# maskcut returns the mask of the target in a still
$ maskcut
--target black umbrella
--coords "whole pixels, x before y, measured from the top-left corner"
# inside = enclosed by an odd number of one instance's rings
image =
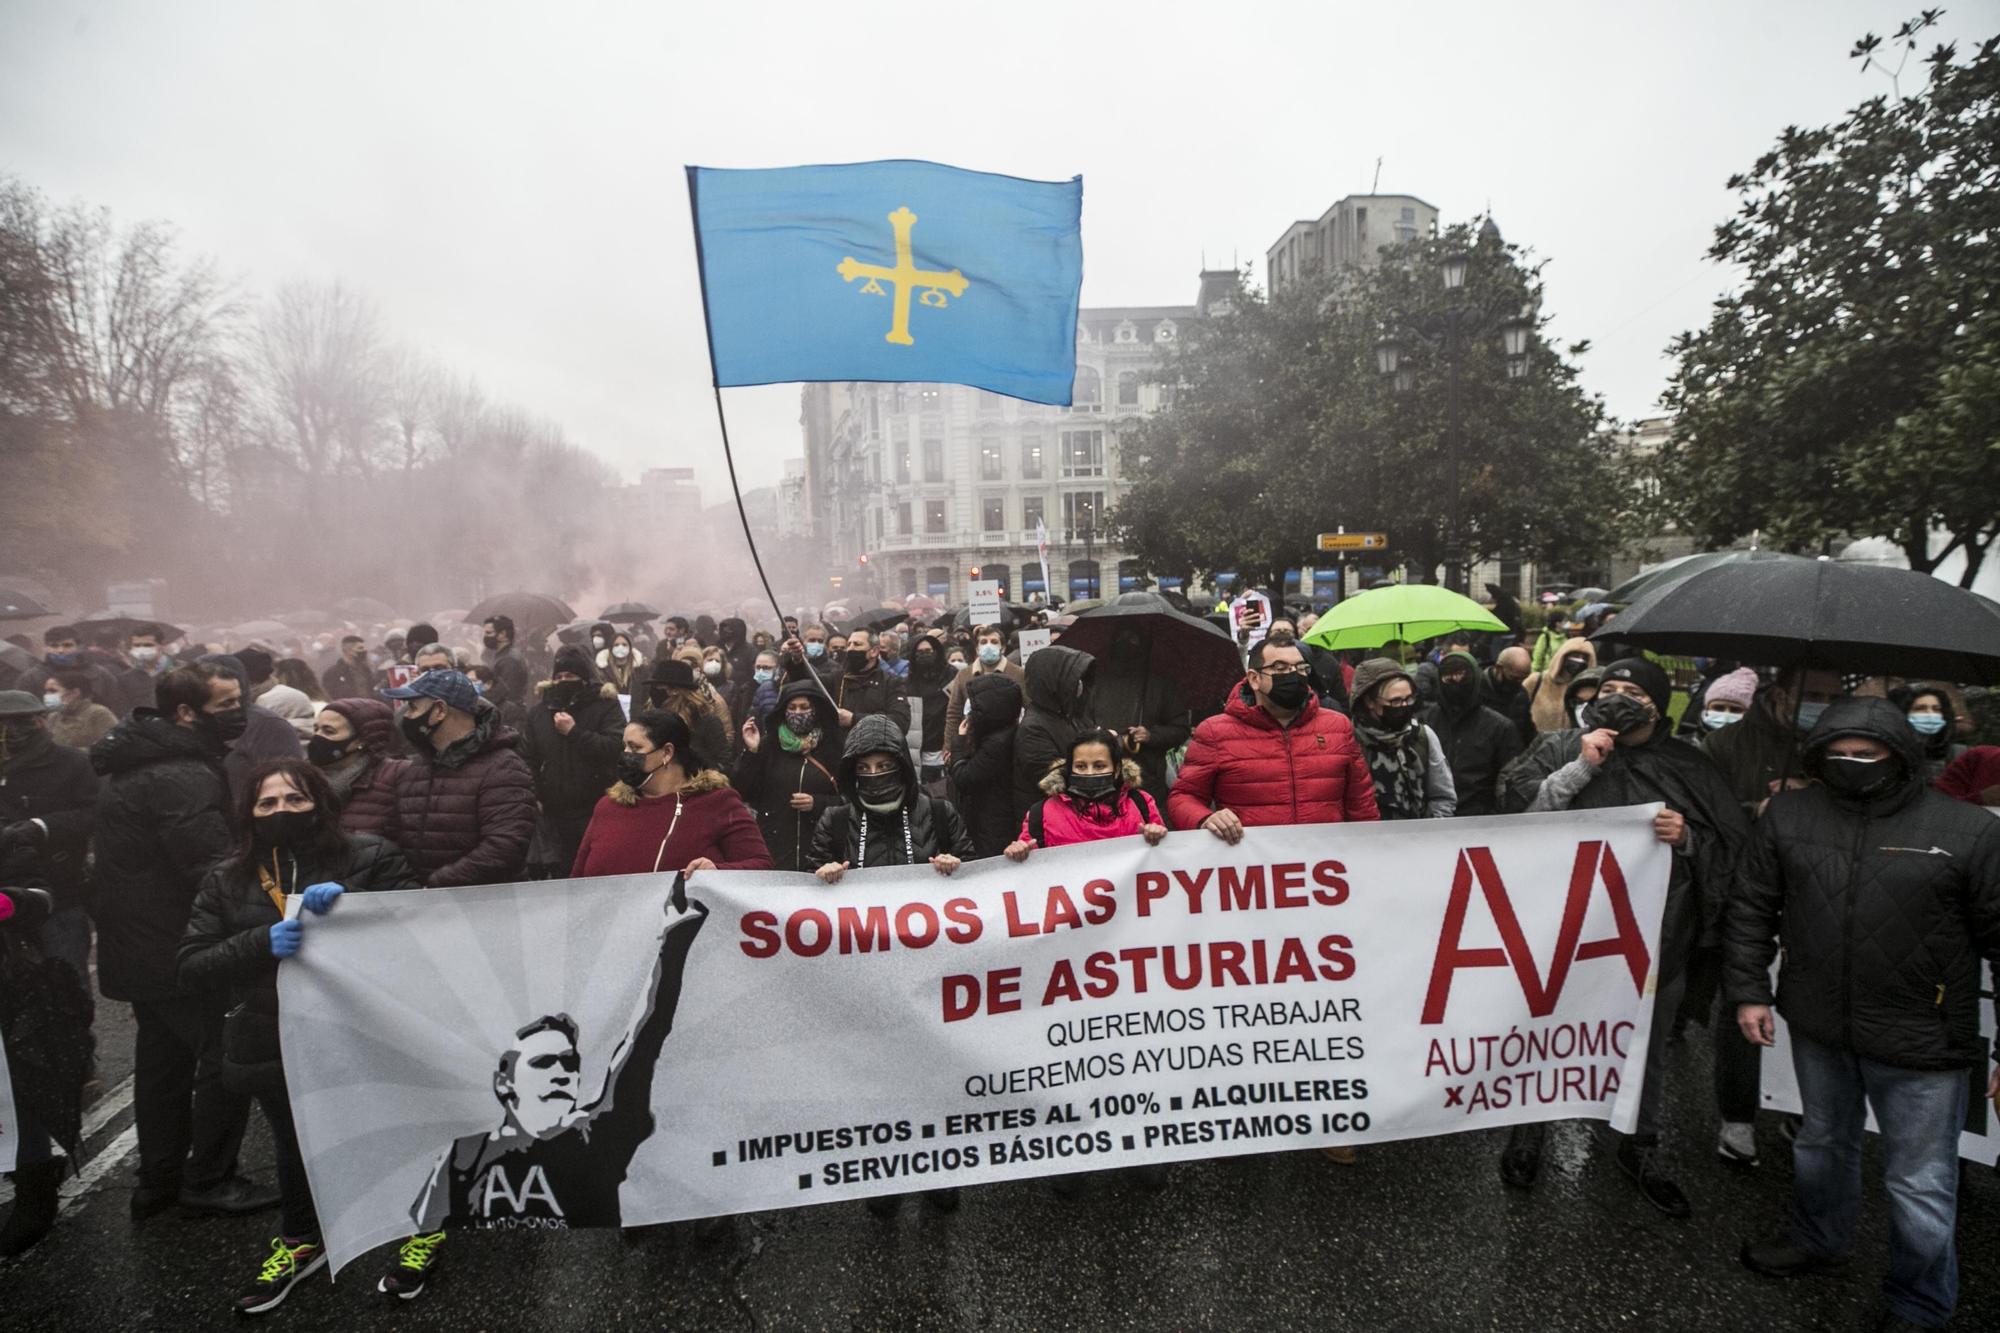
[[[479,624],[500,614],[514,619],[521,641],[532,638],[531,629],[545,633],[576,618],[576,613],[561,599],[533,592],[506,592],[485,598],[465,613],[468,623]]]
[[[862,613],[845,621],[839,627],[842,634],[850,634],[857,630],[878,633],[895,624],[913,618],[908,611],[898,608],[880,608]]]
[[[1148,671],[1173,681],[1197,716],[1228,694],[1244,675],[1243,659],[1228,632],[1207,620],[1177,611],[1165,598],[1153,592],[1128,592],[1082,614],[1054,641],[1102,660],[1108,656],[1115,630],[1126,625],[1141,629],[1150,644]]]
[[[1847,672],[1915,676],[1966,683],[2000,683],[2000,603],[1926,575],[1910,571],[1764,552],[1759,559],[1716,563],[1645,595],[1593,635],[1668,654],[1700,654],[1758,665],[1815,667]]]
[[[182,630],[159,619],[130,617],[104,612],[90,614],[77,622],[78,633],[91,642],[107,643],[122,639],[141,627],[157,629],[164,642],[180,637]]]
[[[1665,587],[1708,569],[1730,564],[1799,558],[1767,550],[1733,550],[1698,553],[1669,560],[1620,584],[1607,592],[1600,590],[1581,590],[1572,597],[1582,600],[1586,593],[1597,592],[1590,600],[1625,605],[1635,602]]]
[[[636,623],[650,621],[661,618],[662,613],[642,602],[626,601],[617,603],[602,612],[599,619],[611,623]]]
[[[49,616],[55,613],[27,594],[15,589],[0,589],[0,620],[27,619]]]
[[[1525,632],[1525,621],[1517,598],[1501,586],[1493,583],[1485,583],[1485,587],[1494,600],[1493,610],[1496,617],[1517,635]]]

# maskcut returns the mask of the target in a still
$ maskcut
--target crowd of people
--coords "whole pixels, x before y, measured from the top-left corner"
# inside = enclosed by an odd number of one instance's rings
[[[1756,1165],[1761,1050],[1773,1042],[1773,1006],[1787,1017],[1804,1109],[1793,1143],[1795,1208],[1787,1230],[1745,1243],[1743,1262],[1769,1276],[1826,1273],[1846,1261],[1860,1202],[1864,1103],[1884,1136],[1892,1240],[1885,1288],[1892,1327],[1942,1325],[1956,1303],[1957,1136],[2000,1091],[1982,1040],[1978,1000],[2000,940],[2000,746],[1970,745],[1972,721],[1957,685],[1653,659],[1570,623],[1559,608],[1534,635],[1473,635],[1343,654],[1310,645],[1311,611],[1299,608],[1243,648],[1241,679],[1221,698],[1192,698],[1153,665],[1145,619],[1121,622],[1101,658],[1059,642],[1022,654],[1014,626],[876,616],[869,626],[675,617],[523,643],[506,615],[484,622],[478,645],[448,643],[432,625],[227,646],[184,641],[151,624],[93,643],[87,626],[53,626],[0,691],[0,1003],[22,1138],[13,1209],[0,1234],[0,1256],[21,1253],[51,1229],[60,1182],[80,1151],[80,1101],[92,1071],[90,960],[101,997],[133,1008],[138,1171],[130,1214],[280,1212],[280,1233],[233,1302],[240,1312],[268,1311],[325,1259],[284,1091],[275,976],[343,893],[704,869],[780,868],[836,883],[850,870],[923,863],[945,877],[973,858],[1027,859],[1041,848],[1200,829],[1233,845],[1255,826],[1470,817],[1662,803],[1653,834],[1673,849],[1647,1076],[1637,1128],[1614,1151],[1642,1203],[1677,1218],[1693,1210],[1659,1154],[1669,1037],[1696,1023],[1714,1033],[1717,1156],[1739,1169]],[[422,1293],[447,1239],[437,1231],[407,1238],[376,1285],[402,1300]],[[253,1102],[268,1122],[278,1158],[275,1190],[242,1175],[237,1158]],[[1507,1187],[1535,1186],[1546,1126],[1512,1130],[1496,1164]]]

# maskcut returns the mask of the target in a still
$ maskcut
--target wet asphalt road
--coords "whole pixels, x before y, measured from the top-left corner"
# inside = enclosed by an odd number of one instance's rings
[[[1790,1157],[1772,1116],[1761,1125],[1763,1166],[1741,1174],[1713,1158],[1706,1040],[1697,1034],[1678,1050],[1672,1093],[1682,1134],[1671,1147],[1696,1216],[1676,1223],[1644,1207],[1587,1124],[1557,1126],[1538,1189],[1519,1195],[1500,1184],[1494,1166],[1503,1134],[1488,1132],[1363,1148],[1357,1166],[1336,1166],[1309,1152],[1180,1164],[1160,1195],[1114,1177],[1065,1202],[1038,1182],[969,1190],[957,1215],[935,1215],[911,1202],[889,1223],[850,1203],[741,1217],[729,1238],[706,1244],[676,1228],[626,1239],[615,1233],[522,1233],[453,1237],[431,1287],[416,1303],[394,1304],[372,1291],[385,1252],[353,1264],[335,1284],[314,1276],[262,1324],[289,1329],[640,1329],[740,1330],[1364,1329],[1372,1330],[1839,1329],[1873,1327],[1887,1239],[1877,1155],[1869,1151],[1869,1194],[1853,1267],[1842,1276],[1783,1284],[1749,1275],[1735,1260],[1740,1241],[1779,1224],[1788,1198]],[[275,1229],[275,1215],[226,1221],[165,1217],[135,1228],[125,1215],[133,1162],[109,1158],[130,1120],[129,1106],[103,1121],[88,1146],[103,1173],[35,1252],[0,1267],[0,1330],[173,1330],[247,1326],[226,1308],[236,1285],[253,1275]],[[1967,1172],[1959,1224],[1962,1297],[1955,1329],[2000,1328],[2000,1176],[1980,1167]],[[104,1105],[113,1105],[130,1067],[130,1015],[108,1003],[100,1008]],[[244,1165],[269,1181],[269,1143],[254,1121]]]

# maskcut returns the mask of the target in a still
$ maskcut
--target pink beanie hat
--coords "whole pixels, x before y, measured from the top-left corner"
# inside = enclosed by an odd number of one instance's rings
[[[1728,673],[1713,681],[1703,697],[1704,703],[1721,702],[1735,702],[1746,710],[1750,707],[1759,683],[1759,676],[1747,666]]]

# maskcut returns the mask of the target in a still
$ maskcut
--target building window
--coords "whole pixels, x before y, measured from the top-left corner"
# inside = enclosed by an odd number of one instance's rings
[[[1022,590],[1024,595],[1046,594],[1047,588],[1042,576],[1042,566],[1038,561],[1024,564],[1022,568]]]
[[[905,502],[897,505],[897,533],[902,536],[908,536],[912,534],[912,507],[910,503]]]
[[[1073,410],[1100,410],[1102,402],[1102,381],[1098,371],[1088,366],[1078,366],[1073,387]]]
[[[1103,431],[1096,429],[1061,432],[1062,476],[1066,478],[1100,477],[1104,475],[1104,456]]]
[[[1005,531],[1005,507],[1004,496],[989,496],[982,499],[982,531],[989,533],[996,533]]]
[[[1124,371],[1119,374],[1117,385],[1117,402],[1120,407],[1138,407],[1140,400],[1140,377],[1136,371]]]
[[[1045,498],[1041,496],[1029,496],[1022,499],[1024,531],[1032,542],[1036,527],[1045,522]]]
[[[980,478],[984,481],[998,481],[1004,479],[1002,445],[997,441],[988,441],[980,445]]]
[[[1025,439],[1021,446],[1021,469],[1020,474],[1023,479],[1040,479],[1044,477],[1044,444],[1038,439]]]
[[[904,595],[915,595],[917,591],[917,572],[915,568],[903,568],[899,574],[899,579],[901,590]]]
[[[926,591],[931,597],[944,598],[950,595],[951,570],[949,566],[931,566],[926,568]]]
[[[924,530],[926,534],[943,534],[946,530],[946,501],[941,499],[925,500],[925,526]]]
[[[978,576],[983,580],[990,580],[998,583],[1002,601],[1008,598],[1011,586],[1009,565],[1001,564],[983,565],[978,569]]]
[[[1138,560],[1127,559],[1120,561],[1117,568],[1118,587],[1119,593],[1140,590],[1142,573]]]
[[[1066,492],[1063,496],[1063,526],[1067,533],[1066,540],[1080,541],[1085,530],[1096,530],[1099,526],[1104,507],[1102,492]]]
[[[923,476],[926,482],[935,483],[944,481],[944,446],[941,438],[928,436],[922,440]]]
[[[1069,563],[1069,596],[1073,599],[1098,597],[1101,593],[1099,582],[1099,561],[1078,559]]]
[[[1415,207],[1405,206],[1400,209],[1400,221],[1407,224],[1412,224],[1416,221]]]
[[[892,452],[894,463],[894,480],[900,484],[905,484],[911,481],[911,457],[909,441],[906,434],[899,428],[895,432],[892,441]]]
[[[907,403],[906,388],[905,384],[897,383],[891,388],[891,411],[897,413],[905,412]]]

